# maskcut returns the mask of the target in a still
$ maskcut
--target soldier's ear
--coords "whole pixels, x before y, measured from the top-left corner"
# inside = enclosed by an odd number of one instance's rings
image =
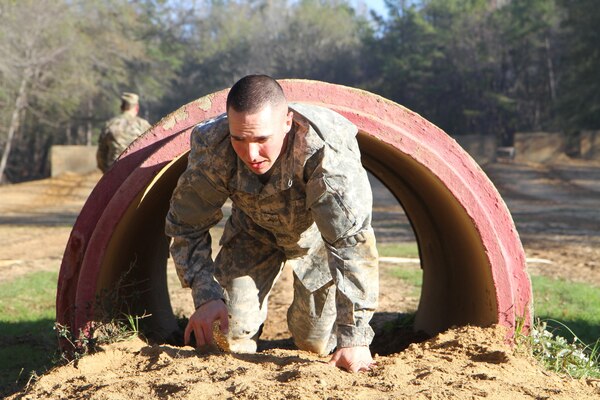
[[[286,133],[290,131],[292,126],[293,120],[293,111],[289,110],[288,111],[285,121]]]

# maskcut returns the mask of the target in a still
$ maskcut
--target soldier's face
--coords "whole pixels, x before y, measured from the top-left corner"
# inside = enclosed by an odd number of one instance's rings
[[[285,148],[287,140],[287,133],[291,130],[293,114],[285,105],[274,107],[267,105],[255,114],[249,114],[236,111],[232,109],[228,110],[228,116],[230,135],[232,146],[237,155],[253,173],[261,175],[269,171]]]

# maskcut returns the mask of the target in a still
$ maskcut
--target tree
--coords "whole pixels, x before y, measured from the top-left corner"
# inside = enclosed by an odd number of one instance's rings
[[[553,101],[556,97],[560,74],[557,67],[557,54],[560,49],[557,43],[559,14],[553,1],[541,0],[490,1],[486,0],[424,0],[415,2],[389,1],[390,20],[379,20],[381,37],[370,43],[379,67],[371,68],[380,79],[371,83],[374,90],[415,110],[453,134],[473,133],[492,134],[503,140],[517,129],[545,129],[554,127]]]
[[[372,42],[376,62],[381,67],[373,73],[380,76],[380,81],[371,83],[374,90],[418,112],[448,131],[455,133],[466,133],[481,127],[473,123],[485,112],[481,108],[481,88],[489,78],[489,56],[482,40],[490,36],[486,26],[487,4],[483,1],[467,1],[461,0],[443,1],[412,2],[409,6],[405,2],[387,3],[390,10],[390,19],[378,21],[382,26],[380,39]]]
[[[117,111],[118,95],[123,91],[137,91],[144,99],[155,100],[161,96],[173,74],[171,67],[176,64],[164,52],[165,42],[159,35],[157,26],[152,24],[153,3],[131,3],[125,0],[113,0],[109,2],[31,0],[19,1],[0,0],[1,23],[0,28],[0,98],[10,112],[0,113],[0,127],[5,127],[4,148],[0,162],[0,173],[10,172],[9,154],[20,146],[25,150],[14,153],[20,157],[15,163],[14,179],[20,180],[32,176],[38,176],[46,167],[38,164],[43,161],[51,143],[79,143],[91,145],[94,130]]]
[[[356,83],[361,79],[360,60],[363,55],[362,39],[368,26],[366,20],[356,15],[346,2],[332,1],[327,2],[311,0],[305,0],[294,3],[277,38],[271,42],[272,55],[275,60],[276,74],[281,77],[291,77],[314,79],[343,84],[351,84]]]
[[[556,42],[558,34],[559,14],[554,1],[542,0],[513,0],[495,14],[494,21],[500,41],[501,61],[500,77],[502,84],[499,89],[503,95],[512,100],[517,118],[513,129],[536,130],[553,128],[557,80],[555,68],[558,49]]]
[[[565,13],[565,18],[563,22],[564,34],[563,39],[565,47],[562,59],[563,78],[558,90],[560,97],[560,113],[563,123],[563,128],[568,132],[573,132],[585,129],[600,129],[600,11],[599,2],[592,0],[561,0],[560,4]]]
[[[371,90],[375,91],[412,109],[423,111],[424,105],[421,95],[431,72],[432,59],[439,54],[435,50],[435,45],[432,27],[424,20],[415,5],[407,8],[403,3],[396,4],[388,2],[390,21],[379,20],[381,35],[379,39],[370,40],[368,52],[372,55],[368,67],[371,78],[367,86]]]
[[[231,86],[239,78],[252,73],[265,73],[278,78],[300,78],[321,79],[339,83],[353,84],[358,81],[361,40],[361,33],[364,28],[364,20],[354,14],[346,2],[333,0],[325,1],[306,0],[297,2],[282,0],[258,1],[228,1],[207,0],[189,5],[182,39],[185,43],[186,51],[182,69],[168,98],[168,103],[184,104],[204,94]]]
[[[21,2],[4,1],[0,6],[3,22],[0,26],[0,72],[5,89],[12,101],[9,102],[10,115],[3,152],[0,161],[0,180],[2,180],[15,135],[19,127],[21,117],[29,102],[29,98],[37,94],[31,92],[42,87],[54,79],[53,72],[57,66],[64,62],[67,53],[73,44],[74,36],[67,34],[73,27],[71,22],[62,17],[69,12],[64,4],[51,1],[36,2],[28,0]],[[56,23],[56,19],[61,19],[66,23],[60,24]],[[44,9],[43,13],[39,12],[40,7]]]

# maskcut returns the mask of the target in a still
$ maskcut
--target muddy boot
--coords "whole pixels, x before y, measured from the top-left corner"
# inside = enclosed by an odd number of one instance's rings
[[[229,337],[228,338],[222,337],[226,342],[227,349],[221,345],[219,345],[223,350],[235,353],[252,354],[257,352],[257,347],[258,339],[262,333],[264,324],[260,324],[258,331],[254,336],[250,337],[239,337],[235,338]]]

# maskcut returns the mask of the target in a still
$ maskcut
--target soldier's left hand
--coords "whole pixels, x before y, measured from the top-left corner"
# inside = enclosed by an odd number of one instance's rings
[[[370,370],[371,366],[375,364],[372,358],[370,350],[368,346],[358,346],[356,347],[339,348],[333,355],[331,359],[328,363],[329,365],[336,366],[349,372],[354,373],[361,371],[366,371]]]

